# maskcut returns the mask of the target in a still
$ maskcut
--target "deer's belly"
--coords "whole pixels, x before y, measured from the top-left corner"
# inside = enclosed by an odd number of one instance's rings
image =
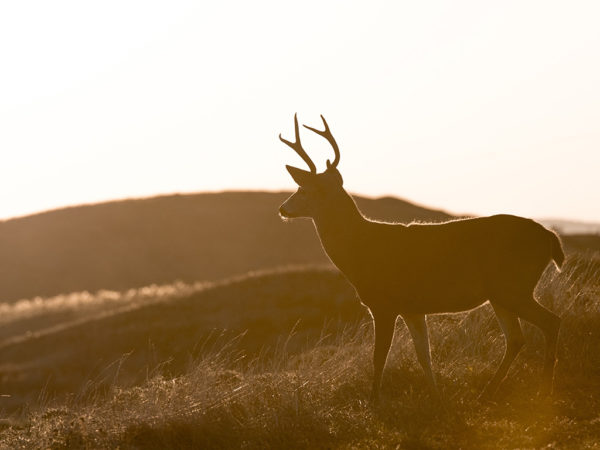
[[[435,314],[438,313],[452,313],[470,310],[479,306],[487,300],[484,295],[479,295],[474,293],[470,294],[465,294],[459,296],[449,295],[437,297],[431,297],[415,295],[412,300],[406,299],[399,299],[397,306],[398,306],[398,314],[407,313]]]
[[[372,286],[363,288],[356,287],[362,302],[371,309],[388,311],[395,314],[412,313],[428,314],[461,312],[475,308],[487,300],[484,287],[481,283],[471,280],[450,279],[450,280],[439,279],[427,282],[411,283],[406,280],[395,283],[382,283],[376,288]]]

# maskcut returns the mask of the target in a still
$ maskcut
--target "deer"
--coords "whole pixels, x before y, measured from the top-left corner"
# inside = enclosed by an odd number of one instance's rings
[[[540,395],[552,394],[557,345],[561,318],[538,303],[533,291],[551,261],[559,272],[565,257],[560,239],[557,234],[531,219],[506,214],[453,220],[441,223],[387,223],[366,218],[359,210],[353,198],[343,187],[343,179],[337,167],[340,160],[340,150],[322,114],[323,130],[304,125],[309,130],[326,139],[334,152],[333,163],[328,158],[325,172],[318,173],[314,163],[302,147],[296,113],[294,117],[295,143],[278,136],[282,142],[293,149],[308,166],[309,171],[286,165],[288,172],[299,188],[278,209],[283,220],[307,218],[312,220],[324,252],[354,288],[362,304],[367,307],[374,325],[373,378],[370,402],[379,403],[382,376],[395,331],[398,315],[405,321],[430,391],[441,401],[441,394],[432,370],[426,315],[468,311],[490,302],[505,339],[505,348],[501,362],[478,398],[488,402],[495,396],[511,365],[525,343],[520,320],[524,320],[538,327],[544,333],[545,349]]]

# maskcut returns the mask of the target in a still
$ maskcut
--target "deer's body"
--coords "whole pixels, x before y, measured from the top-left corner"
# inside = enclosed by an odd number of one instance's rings
[[[330,259],[354,286],[361,300],[369,309],[374,320],[375,334],[373,398],[377,400],[383,370],[393,335],[397,316],[402,316],[412,336],[419,361],[432,388],[438,392],[431,366],[425,315],[465,311],[490,301],[506,338],[506,351],[500,366],[484,392],[486,396],[492,395],[506,375],[509,367],[524,343],[519,318],[524,319],[541,328],[545,335],[547,347],[544,374],[544,390],[551,390],[560,319],[535,301],[533,292],[548,263],[553,259],[559,268],[565,258],[558,236],[532,220],[508,215],[458,220],[437,224],[392,224],[368,220],[361,214],[352,198],[342,187],[342,178],[336,168],[339,157],[339,151],[324,119],[325,132],[306,127],[327,138],[334,148],[337,157],[324,173],[317,174],[315,167],[300,145],[297,121],[295,121],[296,143],[283,141],[295,149],[311,168],[311,173],[289,166],[288,171],[301,188],[280,207],[280,214],[286,218],[308,217],[313,220],[323,247]]]
[[[355,287],[363,303],[373,310],[383,309],[397,314],[410,313],[426,314],[463,311],[474,308],[489,299],[499,299],[511,302],[510,293],[532,292],[545,268],[552,258],[557,236],[532,220],[508,215],[498,215],[489,217],[459,220],[438,224],[391,224],[367,220],[361,216],[351,225],[346,222],[342,232],[326,224],[327,219],[316,219],[315,223],[323,248],[333,262]]]

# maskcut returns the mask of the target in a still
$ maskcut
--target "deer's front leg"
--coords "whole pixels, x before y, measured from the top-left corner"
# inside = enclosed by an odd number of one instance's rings
[[[374,316],[375,345],[374,348],[374,374],[373,385],[371,395],[371,401],[376,403],[379,399],[379,395],[382,375],[394,333],[396,316],[392,314],[380,314]]]

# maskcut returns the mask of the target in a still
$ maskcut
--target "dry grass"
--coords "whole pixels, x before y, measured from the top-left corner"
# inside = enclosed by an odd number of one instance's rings
[[[126,388],[116,385],[104,394],[30,405],[29,410],[7,421],[0,442],[7,448],[295,448],[600,448],[600,261],[592,258],[572,258],[561,275],[548,272],[538,290],[542,302],[563,317],[554,398],[541,399],[535,395],[541,370],[543,336],[536,328],[525,326],[527,347],[519,356],[498,395],[496,403],[481,405],[475,398],[498,364],[503,348],[502,337],[488,306],[460,315],[431,317],[430,322],[434,366],[445,397],[445,408],[430,398],[404,325],[399,321],[395,340],[384,378],[381,404],[376,407],[367,404],[371,373],[371,325],[367,322],[352,325],[340,323],[334,336],[306,335],[301,347],[290,345],[295,338],[294,331],[270,352],[249,352],[243,345],[244,337],[207,340],[190,369],[177,377],[157,374],[138,386]]]
[[[16,311],[8,311],[5,322],[0,329],[0,392],[11,396],[0,398],[0,409],[10,412],[36,400],[42,390],[45,397],[63,397],[79,390],[85,382],[86,391],[104,390],[118,381],[119,386],[138,384],[146,380],[157,363],[165,375],[178,376],[188,371],[191,362],[221,335],[232,337],[244,332],[238,346],[249,355],[269,354],[281,339],[295,326],[295,334],[288,344],[289,349],[299,349],[309,339],[318,338],[325,323],[331,329],[337,323],[353,323],[365,317],[365,311],[356,300],[354,292],[341,275],[329,269],[306,267],[252,273],[220,282],[189,285],[154,286],[107,295],[104,291],[94,295],[82,293],[36,301],[28,308],[16,307]]]

